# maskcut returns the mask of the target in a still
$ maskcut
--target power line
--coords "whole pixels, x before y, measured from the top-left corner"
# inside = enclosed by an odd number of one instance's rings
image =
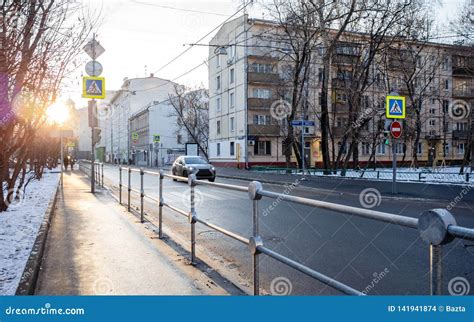
[[[230,16],[216,27],[212,29],[212,30],[195,42],[196,43],[198,43],[202,41],[215,31],[234,17],[247,7],[250,3],[251,2],[248,2],[245,4],[233,14]],[[177,60],[192,49],[194,47],[192,46],[190,47],[189,47],[172,59],[167,63],[161,67],[156,71],[153,73],[157,73],[159,72]]]
[[[139,5],[155,7],[166,9],[179,11],[196,13],[212,15],[219,16],[227,16],[226,14],[204,11],[189,9],[175,7],[163,5],[148,3],[143,2],[134,0],[131,1]]]

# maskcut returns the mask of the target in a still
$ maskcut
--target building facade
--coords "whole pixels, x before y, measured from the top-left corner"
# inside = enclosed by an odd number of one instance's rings
[[[410,56],[420,44],[394,43],[393,50],[376,59],[370,72],[371,82],[364,90],[359,115],[350,117],[354,61],[358,61],[363,52],[356,45],[363,35],[348,34],[342,37],[334,52],[329,74],[329,84],[330,154],[334,160],[341,153],[343,160],[349,152],[347,133],[353,126],[360,126],[360,136],[355,149],[358,161],[362,164],[367,162],[390,163],[392,159],[392,146],[385,144],[390,121],[385,119],[385,96],[395,92],[407,98],[407,106],[417,106],[408,112],[409,116],[404,122],[404,139],[393,144],[397,159],[410,163],[415,157],[422,164],[460,163],[463,159],[472,136],[472,109],[474,97],[474,61],[472,48],[432,43],[425,44],[416,57]],[[223,25],[210,43],[209,60],[209,158],[215,164],[224,166],[285,165],[284,144],[286,125],[284,111],[289,108],[290,99],[286,87],[289,62],[285,57],[286,45],[278,39],[278,27],[274,22],[242,16]],[[323,69],[321,52],[315,49],[313,62],[310,69],[311,77],[305,98],[305,105],[296,117],[307,121],[309,126],[299,127],[295,133],[299,145],[304,146],[305,164],[314,167],[322,166],[321,133],[319,123],[321,90]],[[420,136],[416,145],[414,128],[419,127]],[[461,114],[456,114],[456,106]],[[413,71],[410,77],[408,71]]]

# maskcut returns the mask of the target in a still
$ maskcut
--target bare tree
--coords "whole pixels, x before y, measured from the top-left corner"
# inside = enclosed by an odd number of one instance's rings
[[[315,79],[314,67],[316,54],[323,48],[323,61],[329,66],[330,53],[333,45],[344,31],[347,25],[351,20],[353,14],[356,10],[356,0],[350,0],[337,2],[321,0],[315,1],[305,1],[301,0],[287,1],[274,0],[265,6],[280,28],[279,41],[286,49],[283,59],[291,63],[286,86],[291,107],[286,116],[285,147],[284,151],[288,167],[291,161],[291,148],[300,167],[302,163],[302,156],[300,155],[299,144],[292,122],[297,117],[303,117],[308,114],[310,96],[314,95]],[[322,82],[321,113],[320,121],[321,125],[323,162],[325,170],[329,168],[330,161],[328,143],[328,109],[327,105],[328,69],[324,73],[325,77]],[[336,32],[327,38],[330,28],[336,28]]]
[[[465,0],[464,4],[459,8],[458,13],[454,15],[454,19],[450,23],[450,29],[458,35],[462,44],[474,44],[474,5],[472,0]]]
[[[177,135],[181,135],[183,131],[187,134],[191,141],[190,143],[194,143],[198,144],[199,149],[204,155],[207,160],[208,158],[209,121],[209,110],[208,106],[209,102],[209,96],[208,91],[202,88],[194,89],[187,88],[181,85],[175,85],[175,92],[168,98],[173,109],[171,115],[177,119],[176,132]]]
[[[81,5],[71,0],[11,0],[0,3],[0,141],[2,145],[0,152],[0,212],[5,211],[9,206],[8,197],[17,187],[18,179],[28,161],[30,147],[36,134],[45,123],[45,111],[49,105],[56,100],[63,80],[78,64],[77,58],[92,28],[86,13],[82,11]]]

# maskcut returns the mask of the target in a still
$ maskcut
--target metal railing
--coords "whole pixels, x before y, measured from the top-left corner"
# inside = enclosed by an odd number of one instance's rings
[[[144,211],[144,197],[158,203],[159,211],[158,220],[159,238],[163,238],[163,207],[173,211],[187,218],[190,224],[191,258],[192,263],[196,263],[196,223],[200,223],[237,241],[247,246],[252,257],[253,287],[253,295],[260,295],[260,276],[259,255],[264,254],[343,293],[350,295],[365,295],[364,293],[355,289],[348,285],[334,279],[266,247],[260,234],[259,221],[259,202],[264,198],[268,198],[331,211],[417,230],[422,240],[429,245],[430,261],[430,295],[442,295],[442,252],[443,246],[450,243],[456,238],[474,241],[474,229],[458,226],[455,219],[451,213],[445,209],[435,209],[424,212],[419,219],[383,212],[348,206],[268,191],[257,181],[252,182],[246,187],[228,184],[197,181],[195,174],[190,174],[188,178],[165,174],[163,170],[156,172],[146,171],[139,169],[119,167],[119,203],[123,205],[123,188],[127,187],[127,202],[125,206],[131,212],[131,196],[132,192],[140,195],[140,216],[141,222],[145,222]],[[195,189],[198,185],[214,187],[215,188],[247,193],[252,204],[252,236],[246,237],[199,218],[195,206]],[[190,206],[189,211],[180,209],[166,202],[163,194],[164,182],[165,178],[189,183],[190,193]],[[159,190],[158,199],[146,194],[144,188],[144,175],[158,176],[159,180]],[[140,173],[140,189],[133,189],[131,176],[133,172]],[[127,184],[124,185],[123,171],[128,173]]]
[[[103,188],[104,188],[104,164],[99,162],[94,162],[94,177],[97,184]],[[91,163],[91,161],[85,160],[79,160],[78,165],[79,163],[79,170],[85,173],[90,177]]]

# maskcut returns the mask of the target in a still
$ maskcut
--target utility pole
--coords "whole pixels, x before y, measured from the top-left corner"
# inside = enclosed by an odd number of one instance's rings
[[[96,143],[99,141],[101,131],[98,126],[97,111],[97,104],[96,99],[103,99],[105,96],[105,84],[104,86],[105,79],[99,77],[103,70],[101,65],[95,60],[106,50],[96,41],[96,34],[94,33],[91,41],[82,49],[91,57],[92,61],[88,62],[86,66],[86,72],[91,77],[83,77],[83,97],[92,99],[88,102],[89,124],[91,131],[91,160],[90,158],[91,166],[90,172],[91,184],[91,193],[95,193],[95,148]]]

